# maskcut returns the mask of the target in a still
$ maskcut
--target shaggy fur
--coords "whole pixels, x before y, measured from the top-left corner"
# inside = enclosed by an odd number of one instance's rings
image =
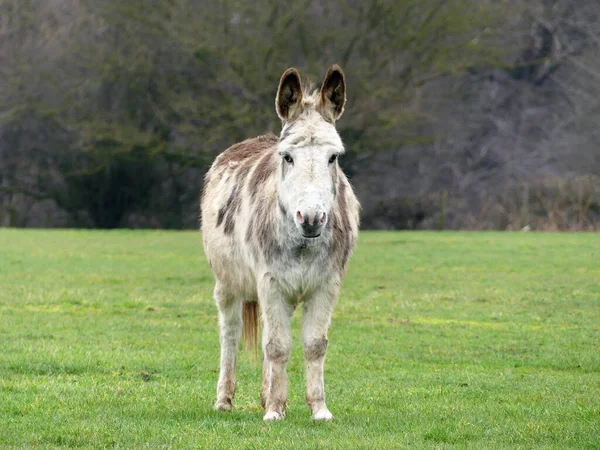
[[[338,66],[331,66],[320,92],[303,92],[299,72],[290,68],[282,75],[276,99],[276,109],[283,123],[280,137],[270,134],[247,140],[231,147],[218,156],[205,178],[205,186],[201,202],[204,249],[216,278],[214,296],[218,307],[221,336],[221,362],[215,409],[230,411],[234,394],[236,350],[244,326],[244,335],[251,339],[256,335],[256,302],[261,306],[263,327],[263,366],[262,401],[266,411],[265,420],[278,420],[284,417],[287,398],[287,381],[286,366],[291,350],[290,316],[299,304],[303,304],[303,340],[306,365],[307,403],[315,419],[330,420],[332,416],[325,404],[323,367],[327,345],[327,332],[348,260],[356,243],[359,221],[359,204],[347,179],[337,163],[337,156],[345,151],[334,124],[343,112],[345,101],[344,75]]]

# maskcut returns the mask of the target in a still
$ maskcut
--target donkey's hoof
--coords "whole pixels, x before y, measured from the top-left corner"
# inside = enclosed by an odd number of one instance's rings
[[[265,415],[263,419],[263,420],[267,422],[283,420],[284,419],[284,415],[278,412],[274,411],[268,411]]]
[[[313,414],[313,419],[319,421],[329,421],[333,420],[333,416],[331,412],[325,407],[323,407]]]
[[[221,400],[217,400],[215,404],[214,409],[217,411],[226,411],[228,412],[232,410],[232,403],[230,399],[225,399]]]

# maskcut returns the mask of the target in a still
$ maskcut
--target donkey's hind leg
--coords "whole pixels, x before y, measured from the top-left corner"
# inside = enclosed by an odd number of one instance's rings
[[[214,296],[219,310],[220,340],[221,347],[220,370],[219,378],[217,388],[217,399],[215,405],[215,410],[228,411],[232,410],[232,402],[235,390],[236,354],[242,330],[242,301],[225,292],[221,284],[217,282],[214,292]]]

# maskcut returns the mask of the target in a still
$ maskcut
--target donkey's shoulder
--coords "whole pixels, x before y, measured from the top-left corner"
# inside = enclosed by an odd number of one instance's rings
[[[264,153],[273,147],[278,143],[278,137],[272,133],[267,133],[267,134],[245,140],[233,145],[220,154],[215,161],[214,166],[218,167],[231,165],[235,165],[243,161]]]

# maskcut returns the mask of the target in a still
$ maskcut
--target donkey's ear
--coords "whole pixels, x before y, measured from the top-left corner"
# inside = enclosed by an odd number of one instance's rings
[[[323,117],[330,122],[335,122],[343,113],[346,100],[346,91],[344,74],[341,68],[337,64],[333,64],[328,70],[320,92],[320,96],[318,109]]]
[[[276,100],[276,110],[279,117],[284,121],[292,121],[301,113],[302,94],[301,81],[299,72],[294,68],[288,68],[283,74],[280,80]]]

